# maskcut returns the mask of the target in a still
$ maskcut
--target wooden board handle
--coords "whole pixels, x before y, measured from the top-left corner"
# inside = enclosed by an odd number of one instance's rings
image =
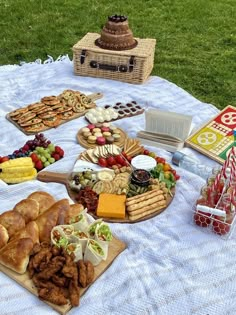
[[[91,99],[93,101],[94,101],[103,97],[103,94],[98,92],[99,93],[95,93],[87,95],[87,97]]]
[[[60,173],[44,171],[38,172],[37,179],[43,182],[54,182],[59,183],[66,184],[68,180],[68,174],[66,173]]]

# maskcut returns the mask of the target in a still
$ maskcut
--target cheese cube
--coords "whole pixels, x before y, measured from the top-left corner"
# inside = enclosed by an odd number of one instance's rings
[[[99,198],[97,210],[97,216],[111,218],[125,219],[125,207],[126,195],[118,195],[114,194],[100,193]]]

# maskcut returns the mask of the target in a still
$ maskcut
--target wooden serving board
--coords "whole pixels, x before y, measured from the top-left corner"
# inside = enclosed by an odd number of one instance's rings
[[[105,272],[107,268],[111,265],[114,260],[121,252],[125,250],[126,246],[126,244],[118,239],[114,237],[113,238],[109,247],[108,256],[106,260],[107,261],[102,261],[99,265],[94,267],[95,271],[95,276],[93,281],[88,287],[80,289],[80,296],[82,296],[88,289],[99,277],[101,274]],[[33,282],[29,277],[28,272],[22,275],[18,274],[15,272],[0,264],[0,270],[12,279],[14,280],[29,291],[36,296],[38,296],[37,292],[37,288],[34,286]],[[62,306],[56,305],[47,301],[43,300],[41,301],[43,301],[49,305],[59,313],[63,315],[67,313],[72,307],[70,303],[68,301],[68,304]]]
[[[86,139],[85,140],[82,134],[82,127],[78,132],[76,137],[79,144],[85,148],[87,149],[92,148],[96,148],[94,147],[99,146],[97,143],[92,144],[88,143]],[[117,128],[120,132],[120,137],[119,141],[116,141],[112,144],[118,145],[116,146],[123,147],[124,145],[125,139],[127,138],[127,134],[122,130],[123,129]]]
[[[29,135],[37,134],[38,132],[42,132],[56,127],[50,127],[45,125],[45,127],[39,131],[35,132],[29,132],[27,131],[23,128],[15,121],[10,117],[10,113],[9,112],[6,116],[6,119],[16,126],[19,130],[21,130],[24,134]],[[82,112],[78,113],[74,113],[73,116],[65,120],[66,119],[62,119],[57,127],[67,122],[73,120],[82,116],[90,109],[86,109]],[[93,101],[94,101],[103,97],[103,94],[101,93],[94,93],[86,96]]]
[[[69,186],[69,182],[70,174],[66,173],[58,173],[52,172],[42,171],[37,174],[37,179],[44,182],[55,182],[63,184],[66,186],[68,193],[70,197],[74,202],[74,203],[78,203],[76,199],[78,192],[73,191]],[[104,216],[102,219],[107,222],[116,223],[135,223],[147,220],[163,212],[169,205],[172,201],[174,197],[175,193],[175,188],[172,188],[171,192],[172,196],[168,195],[167,200],[167,204],[165,208],[160,209],[153,213],[136,220],[130,220],[127,213],[125,219],[105,218]],[[90,212],[89,214],[93,216],[96,219],[100,218],[94,213]]]

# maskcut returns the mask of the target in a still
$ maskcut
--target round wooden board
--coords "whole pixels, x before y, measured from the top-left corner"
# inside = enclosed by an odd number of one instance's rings
[[[78,192],[73,191],[69,186],[69,182],[70,174],[64,173],[56,173],[44,171],[42,171],[38,173],[37,179],[44,182],[55,182],[63,184],[66,186],[68,193],[70,197],[74,202],[74,203],[78,203],[76,199]],[[174,197],[175,193],[175,188],[172,188],[171,192],[172,196],[168,195],[167,200],[167,204],[165,208],[161,209],[158,210],[149,215],[148,215],[136,220],[130,220],[127,213],[125,219],[118,219],[102,217],[99,217],[94,213],[89,212],[89,214],[95,218],[95,219],[102,218],[104,221],[112,223],[135,223],[147,220],[156,216],[165,211],[172,201]]]
[[[88,143],[86,139],[85,140],[82,134],[82,127],[78,132],[76,136],[77,140],[78,143],[82,146],[87,149],[91,148],[95,148],[96,146],[100,146],[96,143],[92,144]],[[112,144],[118,145],[116,146],[123,147],[124,145],[125,139],[127,138],[127,134],[122,130],[123,129],[117,128],[120,132],[120,136],[121,136],[119,141],[116,141]]]

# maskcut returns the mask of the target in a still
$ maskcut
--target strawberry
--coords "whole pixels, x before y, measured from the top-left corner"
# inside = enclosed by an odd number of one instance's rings
[[[56,161],[60,160],[61,156],[57,153],[55,151],[51,154],[51,158],[52,156],[55,160]]]
[[[32,153],[30,156],[33,162],[36,163],[39,159],[37,154],[36,153]]]
[[[59,157],[62,157],[64,156],[64,152],[62,148],[58,146],[55,146],[55,151],[53,151],[57,153],[61,156]]]
[[[44,167],[42,162],[43,161],[39,160],[35,163],[35,168],[38,170],[44,169],[42,168]]]

